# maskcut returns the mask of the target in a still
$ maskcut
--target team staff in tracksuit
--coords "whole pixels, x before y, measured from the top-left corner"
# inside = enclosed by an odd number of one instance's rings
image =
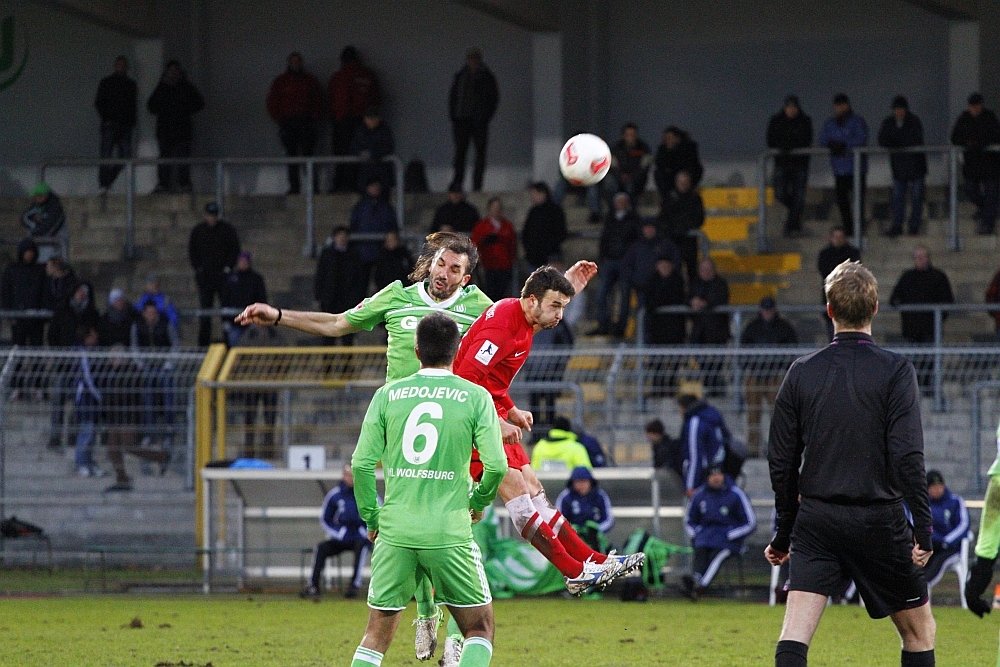
[[[871,336],[871,321],[878,309],[878,286],[873,274],[857,262],[843,262],[828,276],[825,284],[828,314],[834,322],[834,339],[829,346],[793,362],[778,392],[771,424],[768,456],[777,517],[775,534],[764,554],[773,566],[790,561],[789,593],[782,633],[776,649],[775,667],[806,667],[809,644],[824,610],[827,597],[841,592],[844,580],[852,577],[872,619],[891,615],[902,640],[901,667],[934,666],[934,626],[923,568],[932,553],[932,523],[925,478],[919,396],[914,368],[907,359],[876,346]],[[904,515],[903,500],[913,513],[912,530]]]
[[[733,555],[741,553],[744,538],[756,529],[756,518],[748,497],[720,467],[712,467],[708,474],[706,484],[697,489],[689,504],[685,521],[685,528],[691,540],[694,551],[691,574],[681,579],[685,594],[694,599],[709,586],[724,561]]]
[[[599,487],[588,466],[577,466],[572,470],[566,488],[556,498],[554,505],[570,523],[586,543],[596,550],[601,551],[603,536],[607,535],[614,525],[614,519],[610,499],[607,493]]]
[[[692,395],[682,394],[676,398],[684,419],[680,440],[683,454],[682,469],[687,497],[692,497],[697,488],[705,483],[708,470],[713,467],[722,465],[726,455],[725,444],[728,433],[721,414],[706,402]]]
[[[314,562],[310,585],[302,593],[302,597],[320,597],[320,577],[324,566],[328,558],[349,550],[355,553],[355,564],[353,576],[344,597],[351,598],[356,597],[361,584],[362,572],[366,557],[370,554],[373,545],[367,538],[367,527],[360,515],[354,493],[354,482],[350,464],[343,467],[343,480],[326,495],[321,511],[321,524],[329,539],[317,544],[314,553]]]
[[[935,469],[927,472],[927,483],[930,508],[933,520],[933,530],[932,539],[934,550],[932,555],[924,569],[929,588],[934,588],[946,570],[960,558],[961,543],[964,538],[970,536],[968,512],[963,498],[946,487],[942,474]]]

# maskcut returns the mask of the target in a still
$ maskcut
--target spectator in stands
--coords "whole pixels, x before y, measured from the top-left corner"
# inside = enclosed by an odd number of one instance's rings
[[[995,227],[1000,196],[1000,153],[985,150],[988,146],[1000,144],[1000,121],[992,110],[984,108],[984,96],[977,92],[968,97],[968,109],[961,114],[954,125],[951,136],[951,144],[964,147],[963,174],[966,196],[977,206],[978,234],[992,234]]]
[[[608,553],[608,543],[605,537],[615,525],[610,499],[605,491],[600,488],[588,466],[578,466],[573,468],[565,489],[557,497],[554,504],[562,515],[574,528],[581,539],[593,549],[601,553]]]
[[[73,270],[62,257],[54,257],[45,262],[45,283],[43,289],[43,308],[54,311],[68,302],[78,282]]]
[[[48,336],[50,346],[63,347],[71,347],[79,344],[81,340],[81,332],[86,333],[92,328],[96,330],[99,322],[99,315],[93,300],[93,288],[89,282],[78,282],[73,286],[70,298],[55,306]]]
[[[108,308],[100,317],[98,325],[99,345],[106,347],[117,345],[126,346],[130,344],[132,326],[138,318],[138,311],[126,300],[124,291],[118,288],[114,288],[110,292],[108,298]]]
[[[797,236],[801,231],[808,177],[809,155],[790,155],[790,151],[811,146],[813,137],[812,119],[802,111],[799,99],[796,95],[789,95],[785,98],[782,110],[772,116],[767,127],[767,147],[782,151],[774,159],[773,185],[776,197],[787,209],[787,216],[784,226],[784,236],[789,237]]]
[[[777,391],[787,369],[787,362],[780,361],[754,360],[745,369],[745,395],[747,403],[747,421],[748,429],[747,444],[749,456],[755,458],[762,456],[761,441],[761,413],[762,401],[773,408]],[[745,327],[740,339],[741,345],[747,347],[771,347],[798,344],[798,337],[793,325],[778,313],[776,302],[773,297],[763,297],[760,302],[758,315]]]
[[[743,540],[753,532],[756,526],[755,513],[745,493],[719,467],[713,466],[709,472],[705,485],[699,488],[689,503],[685,520],[685,527],[693,546],[692,574],[683,576],[681,581],[683,593],[695,601],[706,590],[726,559],[734,555],[739,556],[743,552]]]
[[[362,582],[362,576],[365,559],[374,546],[367,540],[368,530],[359,513],[354,493],[354,481],[350,465],[344,465],[342,481],[327,494],[324,500],[321,512],[321,524],[328,538],[316,546],[314,553],[314,562],[309,586],[302,593],[302,597],[318,599],[321,595],[320,578],[327,559],[346,551],[353,551],[355,556],[354,573],[345,595],[348,599],[356,597]]]
[[[923,570],[928,583],[928,589],[932,589],[940,580],[946,570],[957,562],[960,557],[962,540],[971,537],[968,512],[963,498],[946,487],[944,477],[938,470],[929,470],[926,475],[929,503],[933,521],[933,531],[932,536],[933,552]]]
[[[115,482],[106,488],[104,492],[127,492],[133,489],[132,481],[126,470],[124,456],[129,453],[146,463],[158,464],[161,477],[165,473],[172,455],[166,450],[141,447],[137,442],[137,430],[141,420],[143,400],[141,369],[129,358],[124,346],[116,344],[112,349],[113,355],[98,373],[98,389],[102,396],[100,422],[107,437],[108,456],[115,473]],[[122,298],[122,302],[131,310],[130,305]]]
[[[411,282],[408,277],[413,270],[415,264],[414,259],[408,248],[401,241],[398,229],[391,229],[386,232],[381,251],[372,272],[373,281],[377,291],[398,280],[405,286],[409,286]]]
[[[626,327],[630,305],[629,301],[631,289],[626,278],[626,267],[623,263],[626,253],[632,244],[638,240],[642,221],[632,207],[628,193],[620,192],[613,197],[611,210],[606,217],[599,242],[600,287],[598,294],[598,326],[591,334],[623,336]],[[618,300],[617,309],[614,303],[616,296]]]
[[[656,273],[656,263],[662,258],[669,259],[675,266],[680,264],[680,253],[674,244],[667,238],[661,235],[655,219],[646,219],[642,221],[639,238],[630,245],[622,261],[622,273],[629,290],[635,292],[639,309],[645,307],[645,288]],[[620,330],[615,332],[622,336],[627,318],[627,313],[626,318],[619,321]]]
[[[711,344],[718,345],[725,344],[730,338],[728,314],[712,312],[715,307],[729,305],[729,290],[727,281],[718,275],[714,262],[708,258],[698,264],[698,275],[689,286],[689,305],[697,313],[692,316],[692,326],[690,342],[694,344]]]
[[[532,205],[527,215],[521,234],[521,240],[524,250],[529,272],[545,264],[551,255],[561,255],[563,243],[568,236],[565,213],[562,208],[551,200],[549,188],[544,182],[538,181],[529,185],[529,194]]]
[[[551,421],[552,425],[545,438],[538,441],[533,448],[531,465],[536,469],[541,470],[548,466],[563,466],[568,470],[572,470],[579,466],[590,469],[592,465],[586,449],[579,443],[568,419],[561,415]]]
[[[700,194],[693,190],[693,180],[689,173],[683,170],[676,173],[674,190],[669,192],[661,207],[661,218],[666,234],[679,249],[691,281],[697,276],[698,249],[698,239],[696,232],[704,225],[705,213],[703,201]]]
[[[314,278],[314,295],[321,311],[329,313],[343,313],[358,304],[365,297],[365,287],[360,284],[361,266],[350,246],[350,230],[345,226],[337,226],[333,231],[330,241],[320,254]],[[354,334],[346,334],[336,338],[324,337],[324,345],[340,345],[349,346],[353,344]]]
[[[193,116],[205,107],[203,96],[188,79],[176,59],[167,63],[160,81],[147,102],[147,110],[156,117],[156,134],[160,158],[190,158],[193,136]],[[159,165],[158,170],[158,183],[153,193],[191,192],[192,188],[189,164],[175,165]]]
[[[898,152],[890,154],[890,163],[893,180],[892,207],[892,224],[886,234],[892,238],[902,233],[906,206],[906,194],[909,189],[911,210],[907,230],[910,235],[917,235],[920,230],[924,190],[924,179],[927,173],[927,162],[925,153]],[[892,102],[892,114],[884,119],[878,135],[878,145],[889,148],[909,148],[924,145],[923,127],[920,119],[909,110],[908,101],[903,95],[897,95]]]
[[[848,242],[844,227],[838,225],[831,228],[828,237],[828,245],[820,251],[817,261],[817,266],[821,279],[821,284],[825,284],[826,277],[832,272],[834,268],[845,261],[860,261],[861,257],[859,249]],[[828,338],[833,339],[833,324],[828,315],[824,312],[823,317],[827,330]],[[826,301],[825,289],[821,285],[821,303],[825,305]]]
[[[669,436],[666,432],[664,425],[661,420],[655,419],[648,422],[645,426],[644,432],[651,449],[651,458],[653,467],[659,469],[668,468],[674,471],[683,479],[684,473],[683,465],[684,455],[681,442]]]
[[[488,203],[488,215],[474,225],[471,235],[472,242],[476,244],[480,258],[480,264],[484,271],[485,286],[483,290],[494,302],[511,295],[513,268],[517,258],[517,235],[512,223],[503,216],[502,204],[499,197],[492,197]]]
[[[314,156],[317,140],[317,122],[321,118],[323,108],[322,91],[318,78],[305,70],[301,53],[294,52],[288,55],[286,71],[274,79],[268,93],[266,103],[268,114],[279,127],[279,137],[288,157]],[[301,193],[300,172],[304,165],[288,164],[289,195]],[[313,186],[315,192],[318,179],[317,169],[313,169]]]
[[[984,299],[984,303],[1000,303],[1000,269],[994,275],[986,291]],[[1000,310],[989,311],[995,321],[995,329],[998,341],[1000,341]]]
[[[666,313],[658,312],[661,307],[685,306],[685,287],[679,266],[674,257],[663,255],[657,258],[654,272],[644,287],[645,313],[645,321],[644,342],[648,345],[658,346],[669,345],[683,345],[686,338],[686,316],[682,313]],[[668,395],[675,386],[677,365],[676,360],[665,356],[650,357],[649,367],[652,378],[653,396]]]
[[[464,192],[461,185],[453,183],[448,187],[447,200],[436,209],[431,227],[431,232],[450,231],[470,234],[479,218],[479,212],[474,206],[466,201]]]
[[[452,124],[455,143],[454,174],[451,184],[464,187],[466,157],[470,140],[474,146],[475,153],[472,190],[477,192],[482,190],[485,168],[489,124],[497,109],[499,99],[497,83],[493,73],[484,65],[482,54],[478,48],[470,48],[466,55],[466,65],[455,74],[449,96],[449,113]]]
[[[367,109],[380,106],[381,99],[378,81],[374,73],[362,63],[357,48],[349,45],[342,50],[340,56],[340,68],[330,78],[328,84],[328,99],[332,121],[332,153],[336,156],[348,155],[350,145],[362,121],[363,114]],[[334,191],[354,191],[358,186],[357,169],[355,165],[343,164],[335,168]]]
[[[46,280],[45,269],[38,261],[38,247],[31,238],[25,238],[19,242],[17,249],[17,260],[6,267],[0,282],[0,308],[7,310],[34,310],[43,308],[44,289]],[[35,318],[16,318],[11,323],[12,344],[20,346],[42,346],[45,319]]]
[[[398,223],[396,213],[383,196],[382,183],[376,178],[370,178],[363,195],[358,203],[353,207],[350,217],[350,231],[352,235],[383,235],[391,230],[398,230]],[[372,271],[381,253],[383,242],[379,240],[369,239],[352,241],[352,248],[357,257],[359,271],[358,276],[363,290],[367,293]]]
[[[74,419],[77,426],[77,432],[75,446],[75,464],[78,477],[102,477],[106,474],[94,463],[92,451],[96,433],[96,423],[99,415],[102,396],[95,383],[96,369],[88,354],[98,343],[98,335],[95,327],[81,324],[79,330],[74,332],[74,336],[79,340],[77,347],[79,351],[73,382],[75,393]]]
[[[607,455],[603,447],[598,439],[584,430],[582,425],[573,429],[577,436],[578,442],[587,450],[590,461],[593,468],[606,467],[609,465]]]
[[[528,382],[561,382],[568,364],[571,350],[574,344],[574,338],[570,324],[565,316],[555,327],[544,329],[533,335],[533,350],[565,350],[567,354],[529,356],[522,369],[522,378]],[[555,418],[555,402],[563,391],[541,390],[532,390],[529,395],[529,409],[539,427],[554,424]]]
[[[220,299],[222,307],[242,310],[252,303],[267,303],[267,292],[264,278],[252,268],[252,255],[248,252],[243,250],[238,256],[234,270],[228,275],[221,290]],[[231,316],[223,317],[223,328],[225,332],[228,346],[238,345],[247,327],[243,325],[236,324]]]
[[[669,126],[663,130],[661,145],[657,149],[655,160],[654,179],[660,195],[661,207],[666,200],[669,194],[675,187],[677,174],[681,171],[687,172],[690,176],[692,188],[696,188],[700,181],[704,172],[698,153],[698,145],[687,132],[675,126]]]
[[[611,149],[612,159],[612,165],[608,177],[608,184],[613,188],[613,192],[626,192],[634,202],[645,191],[649,168],[652,163],[651,148],[638,136],[638,126],[634,123],[630,122],[623,125],[621,137]]]
[[[195,279],[199,293],[199,306],[204,309],[214,308],[216,294],[221,298],[221,291],[227,275],[232,269],[240,252],[240,242],[235,229],[230,223],[219,218],[219,206],[215,201],[205,205],[203,221],[193,228],[189,237],[188,252],[190,262],[195,272]],[[211,341],[211,317],[203,316],[200,320],[198,346],[207,347]]]
[[[144,291],[135,304],[135,308],[136,312],[141,312],[147,301],[152,301],[156,306],[158,311],[165,315],[172,326],[178,330],[180,326],[179,313],[171,299],[162,291],[160,278],[155,272],[151,272],[146,275],[144,286]]]
[[[28,231],[28,235],[41,244],[38,261],[46,263],[50,258],[63,255],[68,244],[68,228],[65,212],[58,197],[47,183],[40,182],[28,193],[32,200],[31,205],[21,215],[21,223]]]
[[[174,421],[174,391],[173,364],[162,356],[141,360],[143,399],[143,416],[142,421],[145,431],[142,441],[143,448],[149,446],[154,435],[163,434],[166,449],[172,444],[172,428]],[[165,353],[177,350],[180,344],[177,331],[151,301],[147,301],[131,331],[131,348],[134,353]]]
[[[360,192],[371,178],[378,178],[386,189],[395,185],[395,175],[392,164],[382,161],[386,157],[392,155],[395,151],[394,137],[391,130],[382,118],[380,110],[376,107],[370,107],[364,113],[363,122],[358,126],[348,152],[364,161],[358,166],[357,188]]]
[[[722,466],[726,455],[726,443],[729,438],[729,432],[719,411],[699,397],[687,392],[678,395],[677,402],[684,421],[680,437],[682,475],[685,484],[686,494],[690,499],[700,486],[704,484],[710,470]]]
[[[125,56],[121,55],[115,59],[113,73],[100,81],[94,104],[100,118],[100,158],[131,158],[133,154],[132,145],[132,132],[137,120],[137,83],[127,75],[128,63]],[[123,167],[119,165],[102,165],[99,169],[99,185],[103,194],[112,185]]]
[[[854,157],[851,149],[867,145],[869,132],[865,119],[853,112],[848,95],[839,92],[833,99],[834,115],[825,121],[820,134],[819,144],[829,149],[832,169],[835,177],[836,196],[841,218],[841,224],[847,227],[856,223],[863,232],[864,226],[864,207],[866,184],[867,162],[866,157],[862,154],[860,181],[861,219],[853,222],[853,211],[852,197],[854,177]]]
[[[932,266],[930,252],[926,246],[918,245],[913,252],[914,268],[905,271],[898,280],[890,296],[890,304],[894,306],[917,304],[950,304],[955,302],[949,279],[944,272]],[[933,312],[901,312],[902,335],[908,342],[922,344],[934,342],[934,319]],[[948,312],[944,312],[941,319],[946,319]]]

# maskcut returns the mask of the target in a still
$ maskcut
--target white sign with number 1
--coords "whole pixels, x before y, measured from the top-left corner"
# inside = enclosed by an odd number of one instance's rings
[[[326,467],[326,451],[324,446],[318,445],[293,445],[288,447],[288,470],[324,470]]]

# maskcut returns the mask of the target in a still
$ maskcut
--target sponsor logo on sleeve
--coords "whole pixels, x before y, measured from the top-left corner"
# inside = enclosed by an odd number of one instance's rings
[[[498,346],[490,340],[486,340],[475,355],[475,359],[483,364],[488,366],[498,350]]]

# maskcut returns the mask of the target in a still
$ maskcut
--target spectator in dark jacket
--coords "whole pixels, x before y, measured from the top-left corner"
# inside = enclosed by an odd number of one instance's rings
[[[152,301],[156,306],[158,311],[165,315],[173,328],[179,328],[180,324],[179,314],[172,300],[162,291],[160,278],[155,272],[151,272],[146,275],[144,286],[144,291],[136,301],[134,305],[137,313],[141,313],[147,301]]]
[[[718,306],[729,305],[729,291],[728,284],[718,273],[712,260],[702,260],[699,265],[698,277],[689,283],[689,305],[697,313],[692,316],[692,324],[689,341],[694,344],[723,345],[727,343],[730,337],[728,314],[712,312]],[[708,395],[721,395],[725,393],[727,382],[725,376],[725,361],[721,358],[711,358],[702,362],[703,381]]]
[[[645,310],[645,323],[644,342],[649,345],[683,345],[686,338],[686,316],[681,313],[662,313],[657,311],[662,307],[685,305],[685,286],[679,265],[673,257],[664,255],[657,258],[654,271],[644,287]],[[654,356],[649,359],[649,372],[652,378],[652,396],[662,396],[669,395],[675,387],[678,363],[675,358],[663,356]]]
[[[544,265],[551,255],[561,255],[562,245],[568,235],[565,214],[562,208],[551,200],[548,185],[541,181],[530,184],[529,191],[532,206],[527,215],[521,234],[521,240],[525,253],[525,258],[529,266],[529,271],[533,271],[540,266]]]
[[[360,55],[354,46],[345,46],[340,55],[341,66],[330,78],[328,84],[328,99],[332,122],[332,141],[333,155],[340,156],[349,154],[349,147],[367,109],[380,106],[381,102],[379,85],[375,74],[361,63]],[[345,164],[337,166],[335,173],[334,191],[353,191],[357,186],[357,169],[355,165]]]
[[[159,147],[159,158],[187,158],[191,156],[193,133],[192,116],[203,109],[205,105],[203,97],[188,79],[176,59],[167,63],[160,81],[147,102],[147,110],[156,117],[156,135]],[[154,192],[191,192],[190,165],[159,165],[158,170],[158,183]]]
[[[29,193],[32,199],[32,205],[22,213],[21,224],[28,229],[28,235],[36,240],[45,239],[39,251],[39,262],[44,263],[53,257],[64,255],[68,239],[68,229],[65,212],[58,197],[47,183],[39,182]]]
[[[907,270],[901,275],[890,296],[890,304],[894,306],[916,304],[950,304],[955,302],[949,279],[944,272],[932,266],[930,252],[924,245],[918,245],[913,252],[914,268]],[[934,314],[929,312],[901,312],[902,335],[908,342],[922,344],[934,342]],[[945,311],[943,319],[948,317]]]
[[[390,230],[399,229],[395,212],[382,195],[382,187],[379,179],[370,179],[360,200],[351,211],[350,222],[350,234],[383,235]],[[372,270],[380,255],[383,243],[380,239],[352,241],[352,251],[356,254],[359,264],[359,279],[363,290],[367,292]]]
[[[219,218],[219,207],[214,201],[205,205],[204,220],[193,228],[189,237],[188,252],[190,262],[195,272],[195,278],[199,293],[199,307],[207,309],[213,308],[216,294],[221,298],[221,291],[227,275],[235,264],[240,251],[240,243],[235,228],[229,223]],[[204,347],[208,346],[211,341],[211,318],[206,316],[200,319],[198,345]]]
[[[493,73],[484,65],[482,54],[477,48],[470,48],[466,55],[466,65],[456,73],[449,93],[449,113],[452,124],[455,143],[454,172],[452,185],[464,186],[466,159],[469,143],[473,143],[475,151],[473,178],[473,191],[482,191],[485,168],[489,124],[497,109],[499,99],[497,83]]]
[[[966,195],[976,205],[979,222],[978,231],[982,234],[992,234],[995,227],[1000,196],[1000,153],[983,150],[990,146],[1000,144],[1000,121],[992,110],[984,108],[984,97],[977,92],[968,97],[968,109],[961,114],[954,125],[951,136],[951,144],[964,147],[963,175]]]
[[[288,55],[286,71],[275,78],[271,85],[266,102],[268,114],[279,126],[279,137],[288,157],[314,156],[317,137],[317,123],[322,114],[323,104],[321,87],[317,78],[305,70],[301,54],[294,52]],[[301,193],[300,172],[304,165],[288,164],[289,195]],[[314,192],[318,174],[314,168]]]
[[[663,202],[661,210],[661,219],[667,235],[679,249],[689,277],[692,281],[697,273],[698,249],[698,238],[694,233],[704,225],[705,213],[703,201],[700,194],[693,190],[693,181],[690,174],[685,171],[679,171],[675,178],[675,187]]]
[[[43,290],[43,308],[54,311],[69,301],[78,282],[72,269],[62,257],[55,257],[48,260],[45,264],[45,282]]]
[[[378,108],[372,107],[365,111],[363,121],[357,128],[348,152],[364,161],[358,167],[357,189],[361,191],[371,178],[378,178],[385,188],[390,188],[396,184],[392,165],[382,161],[386,157],[392,155],[395,151],[394,139],[390,128],[384,121]]]
[[[513,270],[517,257],[517,235],[512,223],[503,216],[502,202],[497,196],[488,201],[488,215],[475,224],[471,234],[471,240],[477,247],[485,277],[484,291],[492,300],[497,301],[510,295]]]
[[[431,233],[442,231],[450,231],[470,234],[479,218],[479,211],[471,204],[467,202],[461,185],[452,183],[449,187],[446,201],[436,209],[431,227]]]
[[[668,468],[676,472],[679,477],[684,477],[682,444],[679,440],[672,438],[667,434],[663,423],[657,418],[647,423],[644,430],[647,441],[650,445],[653,468]]]
[[[350,246],[350,231],[345,225],[334,228],[329,244],[322,251],[318,261],[314,281],[314,295],[321,311],[329,313],[342,313],[357,305],[364,298],[366,286],[360,284],[361,265]],[[338,337],[324,337],[324,345],[353,345],[354,334],[348,334]]]
[[[372,272],[372,277],[376,290],[380,290],[386,286],[398,280],[405,286],[412,284],[408,277],[414,268],[414,258],[406,246],[401,242],[398,230],[393,229],[386,232],[382,248]]]
[[[625,276],[626,268],[623,264],[623,259],[630,246],[638,239],[642,221],[631,205],[631,199],[627,193],[616,193],[612,201],[612,208],[606,217],[599,242],[600,286],[597,299],[598,303],[598,327],[591,333],[599,335],[614,335],[620,337],[625,331],[630,306],[629,299],[631,288]],[[614,304],[616,295],[618,299],[617,310]]]
[[[841,224],[847,227],[853,226],[852,197],[854,178],[854,161],[852,148],[867,145],[869,131],[865,119],[853,112],[848,95],[839,92],[833,99],[834,115],[825,121],[819,137],[819,144],[829,149],[832,169],[834,174],[836,195],[841,217]],[[864,205],[866,185],[867,161],[862,154],[860,179],[861,219],[857,222],[860,229],[864,230]]]
[[[720,468],[713,468],[708,476],[706,483],[696,491],[688,507],[685,525],[693,547],[692,574],[682,578],[682,589],[687,596],[694,600],[708,587],[724,561],[731,556],[741,554],[744,539],[756,529],[755,513],[747,496]]]
[[[155,435],[162,435],[168,449],[172,442],[174,420],[174,395],[175,385],[172,365],[166,358],[143,359],[140,363],[142,374],[143,404],[142,423],[145,431],[141,443],[144,447],[148,446]],[[165,315],[158,310],[152,301],[147,301],[131,330],[131,348],[133,352],[164,353],[175,351],[179,346],[178,334]]]
[[[704,170],[699,158],[697,142],[693,141],[687,132],[675,126],[669,126],[663,131],[661,144],[658,148],[655,159],[654,179],[660,195],[661,206],[666,199],[670,191],[674,189],[677,172],[686,171],[691,177],[692,187],[697,187],[702,177]]]
[[[126,346],[130,344],[132,326],[136,321],[139,315],[137,310],[126,300],[124,290],[115,288],[110,291],[108,298],[108,308],[100,317],[98,327],[99,345],[106,347],[117,345]]]
[[[623,126],[621,138],[611,149],[612,159],[612,165],[609,175],[608,182],[615,192],[626,192],[633,201],[644,192],[648,177],[649,168],[652,162],[651,150],[648,144],[639,138],[637,125],[630,122]]]
[[[828,238],[828,245],[820,251],[817,261],[817,266],[821,279],[821,283],[825,284],[826,277],[832,272],[834,268],[845,261],[860,261],[861,257],[859,249],[848,242],[845,229],[838,225],[831,228]],[[823,316],[829,340],[833,338],[833,324],[825,310]],[[821,303],[825,305],[826,301],[825,289],[821,285]]]
[[[94,104],[100,118],[100,158],[132,158],[132,132],[137,120],[137,83],[127,75],[128,65],[126,56],[118,56],[115,61],[113,73],[100,81]],[[99,169],[99,187],[105,192],[113,183],[122,169],[121,165],[102,165]]]
[[[583,541],[596,551],[601,552],[606,550],[606,536],[614,526],[614,519],[610,499],[606,492],[601,488],[588,467],[580,466],[572,470],[565,489],[557,497],[554,504],[563,516],[575,529]]]
[[[59,305],[55,308],[48,336],[50,346],[63,347],[70,347],[82,343],[79,335],[81,329],[85,333],[91,329],[97,330],[99,319],[99,315],[93,300],[93,288],[89,282],[78,282],[72,289],[70,298]]]
[[[794,236],[800,233],[808,178],[809,155],[789,155],[790,150],[809,147],[812,143],[813,133],[811,118],[802,111],[798,97],[794,95],[788,95],[785,99],[782,110],[772,116],[769,122],[767,132],[767,144],[769,148],[778,149],[783,152],[774,158],[773,186],[776,198],[787,208],[788,213],[784,227],[784,236]]]
[[[43,308],[45,280],[45,269],[38,261],[38,247],[32,239],[26,238],[19,243],[17,250],[17,260],[6,267],[0,282],[0,308],[7,310],[34,310]],[[14,345],[25,346],[41,346],[43,341],[44,320],[37,318],[13,319],[11,326],[12,341]]]
[[[254,303],[267,303],[267,293],[264,278],[252,268],[252,258],[249,252],[243,251],[238,256],[234,270],[228,275],[221,291],[220,301],[223,307],[241,309]],[[231,346],[238,345],[247,326],[234,323],[232,317],[225,317],[223,329],[226,333],[227,343]]]
[[[46,339],[49,346],[66,346],[75,344],[77,336],[64,330],[68,320],[63,314],[64,309],[69,309],[69,302],[78,284],[75,274],[62,257],[52,257],[45,265],[45,282],[43,290],[43,307],[54,312],[46,334]],[[51,365],[48,380],[50,397],[52,398],[50,448],[57,449],[62,446],[62,435],[66,400],[72,396],[73,368],[70,362],[57,360]]]
[[[909,190],[911,210],[907,231],[911,235],[918,235],[920,228],[924,189],[924,179],[927,173],[927,162],[925,153],[891,153],[890,162],[893,180],[892,209],[892,224],[886,235],[895,237],[902,233],[905,214],[907,189]],[[919,117],[909,111],[907,99],[901,95],[894,98],[892,104],[892,113],[883,122],[878,135],[878,145],[889,148],[906,148],[924,145],[923,127]]]
[[[656,272],[656,262],[662,258],[667,258],[676,266],[680,264],[680,254],[674,244],[667,238],[661,235],[654,219],[647,219],[642,222],[640,237],[630,245],[622,261],[624,279],[630,290],[634,291],[637,295],[639,308],[645,307],[645,287]]]
[[[785,361],[758,360],[750,363],[745,369],[745,396],[747,403],[747,420],[748,430],[747,445],[749,456],[755,458],[762,455],[761,444],[761,424],[762,402],[773,408],[777,391],[788,365]],[[759,315],[748,324],[741,335],[740,342],[743,347],[762,346],[769,347],[798,344],[798,338],[794,327],[778,313],[775,300],[771,297],[765,297],[759,302]]]

